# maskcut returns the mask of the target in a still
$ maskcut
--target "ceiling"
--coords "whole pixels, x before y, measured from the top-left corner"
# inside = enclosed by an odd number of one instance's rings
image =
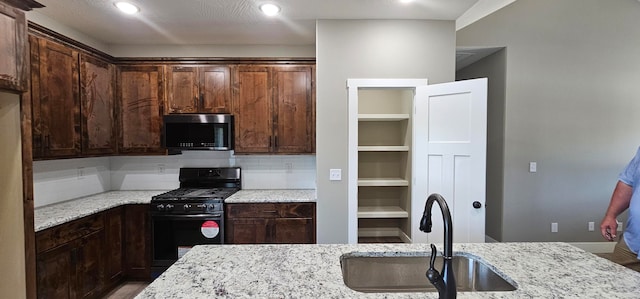
[[[315,45],[315,20],[320,19],[418,19],[455,20],[472,7],[479,0],[415,0],[411,3],[403,4],[396,0],[130,0],[142,9],[139,14],[132,16],[122,14],[113,6],[114,0],[38,0],[46,7],[35,10],[40,14],[106,44],[121,45],[194,45],[199,44],[238,45]],[[258,5],[267,1],[278,4],[282,10],[278,17],[266,17],[259,11]]]

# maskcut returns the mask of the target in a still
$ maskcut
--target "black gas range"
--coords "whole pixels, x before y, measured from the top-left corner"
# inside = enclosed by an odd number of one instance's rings
[[[241,189],[241,172],[239,167],[220,167],[216,168],[181,168],[179,174],[180,188],[152,197],[151,204],[152,234],[152,269],[155,274],[161,273],[189,250],[192,246],[206,244],[224,244],[224,200]]]

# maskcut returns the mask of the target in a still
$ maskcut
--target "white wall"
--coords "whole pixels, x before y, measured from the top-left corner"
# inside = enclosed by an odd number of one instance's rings
[[[329,181],[329,169],[336,168],[343,169],[342,178],[348,178],[347,159],[348,154],[347,147],[347,100],[346,79],[351,78],[428,78],[430,83],[454,81],[455,59],[455,21],[413,20],[317,20],[316,58],[317,72],[317,133],[317,238],[319,243],[348,243],[347,229],[348,225],[347,204],[347,181]]]
[[[234,155],[228,152],[185,151],[182,155],[164,156],[123,156],[53,160],[47,161],[34,161],[34,205],[38,207],[111,190],[171,190],[179,187],[178,175],[180,167],[241,167],[242,189],[315,189],[315,155],[305,155],[270,156],[262,155]]]
[[[588,232],[586,223],[593,221],[598,225],[606,209],[619,172],[632,157],[640,143],[640,100],[640,59],[640,2],[633,0],[519,0],[457,32],[457,45],[463,47],[490,46],[506,46],[505,133],[503,188],[502,236],[492,236],[502,241],[558,241],[583,242],[603,240],[598,231]],[[536,173],[528,173],[529,161],[537,161],[538,169]],[[551,222],[558,222],[559,233],[551,233],[550,227]]]
[[[25,246],[23,210],[22,152],[20,110],[20,97],[15,94],[0,92],[0,142],[0,169],[2,169],[0,180],[0,278],[0,293],[3,298],[26,298]]]

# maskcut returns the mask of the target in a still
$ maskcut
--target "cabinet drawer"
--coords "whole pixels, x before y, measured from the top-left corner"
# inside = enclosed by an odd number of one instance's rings
[[[237,218],[243,218],[254,217],[263,218],[296,217],[314,217],[315,205],[312,203],[260,203],[258,204],[228,204],[226,207],[228,217]]]
[[[50,228],[37,233],[36,236],[36,244],[37,254],[59,246],[97,231],[103,229],[104,226],[103,213],[93,215],[89,216]]]

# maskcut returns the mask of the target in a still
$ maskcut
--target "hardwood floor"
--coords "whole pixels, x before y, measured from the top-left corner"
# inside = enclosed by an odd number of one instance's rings
[[[103,299],[129,299],[133,298],[143,290],[149,283],[147,282],[125,282],[103,297]]]

